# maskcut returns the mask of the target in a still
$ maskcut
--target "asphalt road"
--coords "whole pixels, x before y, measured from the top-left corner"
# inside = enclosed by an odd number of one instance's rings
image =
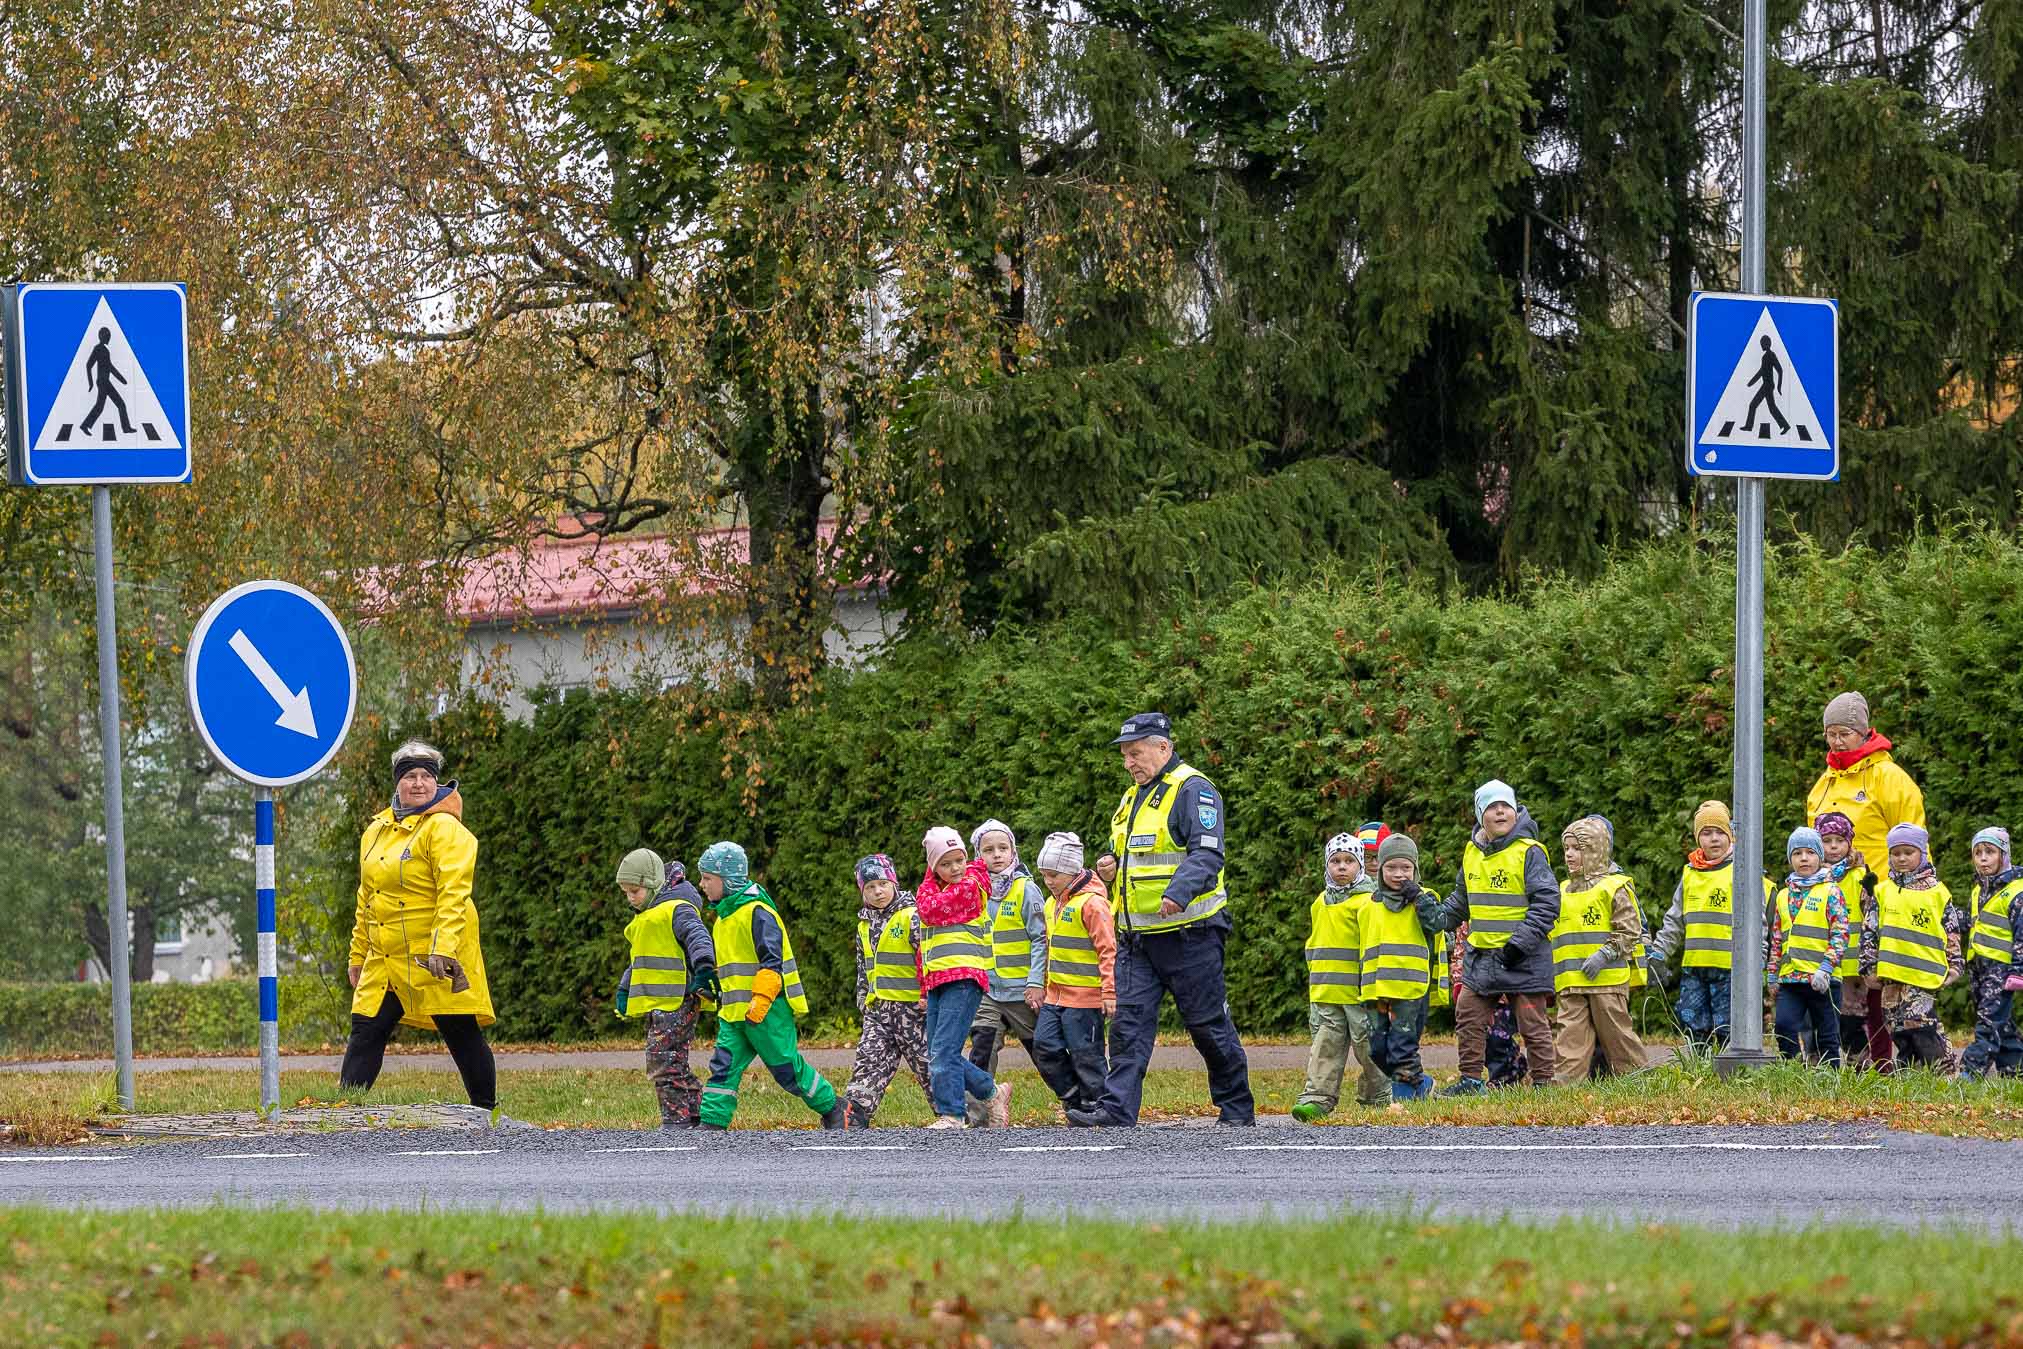
[[[1876,1127],[1489,1129],[1280,1126],[1245,1130],[1210,1127],[942,1132],[895,1128],[845,1136],[806,1131],[664,1134],[576,1130],[404,1131],[0,1151],[0,1205],[99,1206],[302,1205],[336,1210],[442,1208],[888,1213],[989,1217],[1014,1213],[1197,1217],[1320,1216],[1345,1207],[1417,1207],[1450,1215],[1542,1217],[1574,1214],[1732,1226],[1823,1219],[2006,1227],[2023,1208],[2017,1144],[1893,1133]]]

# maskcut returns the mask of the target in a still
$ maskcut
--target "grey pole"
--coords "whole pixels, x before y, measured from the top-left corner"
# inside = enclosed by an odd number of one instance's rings
[[[130,947],[126,893],[121,738],[117,642],[114,615],[111,510],[109,487],[93,486],[93,513],[97,638],[100,691],[100,724],[104,779],[110,969],[118,1099],[122,1108],[130,1111],[136,1106],[131,1016]]]
[[[1760,880],[1763,870],[1763,655],[1764,643],[1763,574],[1765,483],[1762,478],[1738,478],[1733,816],[1735,828],[1730,1046],[1716,1061],[1723,1075],[1772,1058],[1763,1047],[1764,913]],[[1744,0],[1742,120],[1742,239],[1740,291],[1761,294],[1765,286],[1765,130],[1767,46],[1765,0]]]

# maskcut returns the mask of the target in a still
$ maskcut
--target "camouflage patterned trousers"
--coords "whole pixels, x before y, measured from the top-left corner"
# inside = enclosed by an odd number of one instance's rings
[[[654,1086],[664,1127],[693,1127],[698,1121],[701,1084],[690,1066],[690,1049],[701,1006],[700,998],[690,994],[676,1011],[653,1011],[647,1014],[645,1046],[649,1081]]]
[[[931,1100],[925,1004],[874,999],[867,1002],[862,1017],[862,1027],[845,1096],[850,1128],[869,1128],[886,1091],[902,1062],[909,1068],[924,1094]]]
[[[2013,1015],[2014,994],[2002,988],[2010,967],[1988,959],[1977,957],[1968,962],[1975,1005],[1975,1030],[1973,1042],[1964,1052],[1961,1061],[1962,1072],[1977,1076],[1986,1074],[1991,1067],[2004,1076],[2023,1076],[2023,1034],[2019,1034]]]

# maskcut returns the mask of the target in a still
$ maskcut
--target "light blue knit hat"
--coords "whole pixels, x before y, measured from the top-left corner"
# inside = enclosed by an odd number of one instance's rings
[[[1513,788],[1501,780],[1493,779],[1479,786],[1474,793],[1474,808],[1476,820],[1480,822],[1489,806],[1499,803],[1507,804],[1514,809],[1518,806]]]
[[[1824,854],[1823,841],[1818,831],[1810,826],[1801,826],[1791,832],[1787,842],[1786,855],[1788,863],[1792,851],[1802,848],[1809,848],[1823,860]]]
[[[2003,868],[2013,865],[2011,858],[2011,839],[2008,831],[2000,826],[1988,826],[1978,831],[1973,837],[1970,846],[1978,846],[1984,843],[1997,847],[2001,854]]]
[[[728,894],[742,889],[749,883],[749,864],[745,851],[739,844],[729,841],[718,841],[705,848],[698,863],[698,873],[719,875],[723,880]]]

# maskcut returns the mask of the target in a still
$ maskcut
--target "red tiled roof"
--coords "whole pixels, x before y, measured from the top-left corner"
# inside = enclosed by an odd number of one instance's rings
[[[479,624],[626,613],[679,587],[689,595],[719,592],[749,559],[749,529],[742,526],[705,531],[696,537],[696,552],[703,561],[700,570],[684,566],[665,536],[540,538],[523,550],[509,550],[472,562],[450,604],[453,614],[467,623]],[[818,534],[824,545],[834,538],[835,520],[821,520]],[[872,588],[867,580],[843,588],[858,590]]]

